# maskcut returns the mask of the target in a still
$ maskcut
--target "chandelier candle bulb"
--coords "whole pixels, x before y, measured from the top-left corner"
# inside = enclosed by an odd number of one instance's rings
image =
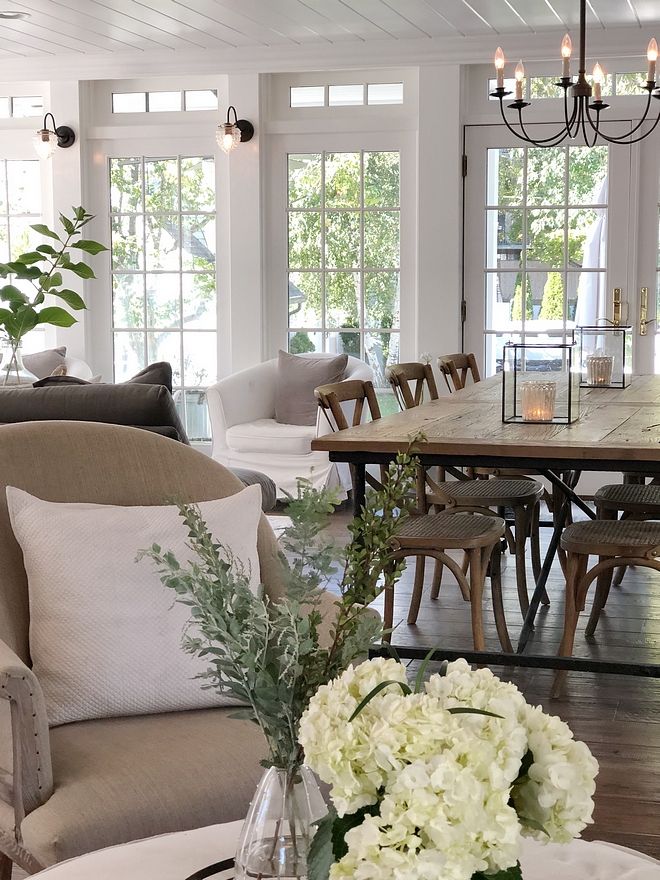
[[[647,58],[648,62],[647,81],[650,82],[655,83],[656,75],[656,64],[658,56],[658,46],[655,38],[652,38],[649,42],[647,49]]]
[[[521,384],[521,399],[522,417],[524,422],[549,422],[553,419],[555,412],[556,382],[526,381]]]
[[[604,73],[602,68],[598,62],[594,65],[593,74],[593,97],[594,101],[602,101],[602,85],[604,81]]]
[[[497,88],[500,89],[504,88],[504,73],[505,57],[501,47],[497,47],[495,54],[494,63],[496,71],[497,81]]]
[[[569,34],[568,33],[563,36],[561,45],[562,67],[562,76],[565,80],[570,78],[570,60],[572,52],[572,42]]]
[[[516,66],[515,71],[515,101],[523,101],[523,89],[525,73],[524,65],[521,59]]]

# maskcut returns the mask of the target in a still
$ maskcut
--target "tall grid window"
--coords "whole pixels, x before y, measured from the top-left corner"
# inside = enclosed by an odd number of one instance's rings
[[[29,227],[42,221],[42,203],[40,165],[39,160],[12,160],[2,159],[0,163],[0,261],[4,262],[15,259],[19,254],[33,250],[43,239]],[[28,351],[36,351],[45,347],[45,331],[42,325],[29,333],[23,338],[23,350]],[[26,292],[32,295],[35,291],[27,282],[14,279],[11,281],[19,287],[27,285]]]
[[[125,380],[153,361],[167,361],[172,364],[175,398],[191,440],[208,440],[210,436],[204,390],[217,376],[215,245],[215,197],[214,158],[205,156],[156,158],[136,157],[111,159],[109,171],[111,219],[114,367],[115,381]]]
[[[399,191],[400,163],[398,152],[355,151],[288,155],[288,260],[289,350],[293,353],[320,351],[346,353],[366,360],[374,370],[376,385],[386,387],[385,367],[399,358],[399,265],[400,231]]]
[[[606,316],[606,265],[608,182],[608,147],[563,146],[555,148],[497,148],[487,150],[487,178],[485,212],[486,255],[485,276],[486,359],[487,375],[502,369],[502,346],[507,339],[535,337],[538,342],[564,336],[577,324],[591,325]]]

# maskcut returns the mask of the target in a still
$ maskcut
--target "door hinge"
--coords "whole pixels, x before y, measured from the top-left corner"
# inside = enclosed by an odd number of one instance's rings
[[[462,300],[460,306],[461,322],[464,323],[466,322],[467,314],[467,305],[465,300]]]
[[[468,169],[468,158],[466,154],[462,154],[462,176],[464,179],[467,175]]]

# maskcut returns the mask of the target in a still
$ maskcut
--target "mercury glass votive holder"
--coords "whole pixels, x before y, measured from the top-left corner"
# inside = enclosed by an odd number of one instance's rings
[[[521,383],[521,400],[522,418],[524,422],[547,422],[552,421],[555,411],[556,383],[541,381],[526,381]]]
[[[585,358],[587,384],[594,386],[609,386],[612,382],[614,363],[614,357],[606,355],[595,355],[590,355]]]

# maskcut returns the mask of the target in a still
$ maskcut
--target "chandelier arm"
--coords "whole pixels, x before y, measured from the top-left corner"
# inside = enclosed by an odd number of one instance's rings
[[[584,139],[586,146],[590,148],[594,147],[599,136],[600,118],[600,111],[596,110],[596,119],[595,124],[591,115],[589,105],[585,102],[583,113],[582,130]],[[588,123],[590,128],[593,133],[593,138],[591,142],[589,140],[589,136],[586,123]]]
[[[645,132],[634,138],[626,139],[623,136],[618,138],[607,135],[601,131],[599,132],[599,136],[604,140],[611,144],[628,145],[632,145],[641,141],[651,134],[658,126],[660,122],[660,110],[652,126]]]
[[[530,137],[526,130],[522,117],[522,110],[520,107],[518,111],[520,128],[529,142],[533,143],[536,147],[544,147],[548,148],[557,146],[563,142],[569,135],[569,131],[565,130],[556,133],[548,138],[535,140]]]
[[[502,98],[500,98],[500,108],[502,119],[506,126],[509,131],[516,137],[521,140],[533,145],[537,145],[535,141],[534,141],[523,133],[518,132],[510,123],[505,115]]]
[[[646,133],[636,140],[632,140],[631,136],[641,129],[642,126],[648,119],[652,95],[650,91],[648,95],[646,108],[640,120],[631,130],[620,136],[606,136],[601,130],[599,133],[601,137],[606,138],[611,144],[619,143],[624,145],[636,143],[652,131],[655,125]],[[593,125],[589,112],[589,108],[587,105],[587,113],[589,116],[589,122]]]

